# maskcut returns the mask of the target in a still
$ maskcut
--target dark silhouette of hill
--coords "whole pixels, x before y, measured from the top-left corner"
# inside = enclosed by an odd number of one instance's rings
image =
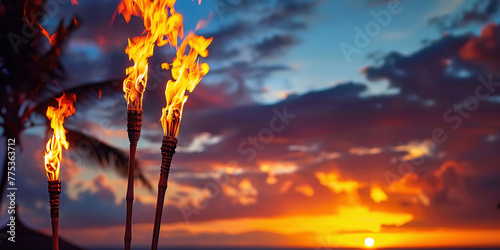
[[[40,232],[34,230],[27,227],[18,219],[16,220],[15,237],[15,242],[8,241],[7,237],[11,237],[6,232],[9,230],[7,226],[0,229],[0,249],[5,250],[28,250],[32,249],[41,250],[52,250],[52,241],[50,235],[46,235]],[[83,250],[83,249],[68,242],[61,238],[59,238],[60,249],[63,250]]]

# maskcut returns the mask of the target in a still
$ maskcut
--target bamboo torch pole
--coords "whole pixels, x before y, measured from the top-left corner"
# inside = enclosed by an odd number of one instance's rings
[[[162,157],[162,162],[160,172],[160,177],[158,185],[158,192],[156,208],[154,227],[153,235],[153,239],[151,249],[156,250],[158,246],[159,235],[165,194],[167,189],[167,187],[169,172],[173,155],[174,155],[176,146],[178,141],[175,136],[163,136],[161,151]]]
[[[160,171],[160,176],[158,186],[158,192],[155,216],[152,244],[151,249],[153,250],[157,250],[163,209],[165,194],[167,189],[168,183],[168,178],[172,160],[173,156],[175,153],[175,149],[178,142],[176,136],[179,126],[181,112],[177,109],[175,109],[169,114],[166,116],[170,115],[171,121],[168,125],[167,135],[163,136],[162,144],[161,148],[162,160]]]
[[[135,159],[137,144],[140,137],[142,123],[142,119],[143,113],[142,109],[136,109],[132,108],[129,104],[127,112],[127,128],[128,136],[130,144],[130,157],[127,189],[126,198],[127,207],[126,208],[126,227],[124,240],[125,242],[125,250],[131,250],[132,228],[132,217],[133,207],[134,193]]]

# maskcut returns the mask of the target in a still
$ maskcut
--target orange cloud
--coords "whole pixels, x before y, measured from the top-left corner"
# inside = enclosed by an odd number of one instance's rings
[[[402,157],[402,160],[407,161],[419,158],[423,156],[427,156],[431,155],[435,147],[435,143],[431,140],[420,141],[414,141],[410,143],[394,147],[395,151],[399,152],[403,151],[408,153]]]
[[[244,179],[237,185],[239,186],[235,187],[228,185],[223,186],[223,193],[227,196],[231,198],[233,202],[242,204],[243,205],[255,204],[257,202],[257,198],[258,192],[248,179]]]
[[[286,180],[288,181],[285,181],[282,185],[279,190],[279,193],[284,193],[288,192],[290,188],[293,184],[294,183],[290,180]]]
[[[350,154],[359,155],[367,155],[378,154],[382,152],[382,148],[374,147],[376,148],[368,148],[356,147],[352,147],[354,148],[350,148],[349,151]]]
[[[344,192],[349,193],[351,193],[355,191],[359,188],[360,184],[356,181],[341,181],[339,180],[339,176],[337,174],[333,173],[326,174],[321,172],[317,172],[315,175],[322,185],[323,185],[331,189],[333,192],[338,193]]]
[[[400,226],[412,220],[414,215],[403,213],[394,213],[375,211],[371,211],[366,207],[356,205],[350,206],[339,207],[338,213],[334,214],[312,215],[296,215],[280,217],[266,218],[248,218],[228,219],[200,222],[192,222],[188,224],[182,222],[169,225],[165,230],[170,231],[188,231],[193,234],[208,233],[223,233],[234,234],[255,231],[262,231],[283,234],[312,233],[318,235],[327,235],[342,232],[361,231],[380,232],[383,225],[387,225]]]
[[[300,185],[302,186],[298,186],[295,188],[295,192],[296,191],[305,195],[309,197],[313,196],[314,194],[314,190],[311,186],[305,185]]]
[[[403,176],[403,177],[396,181],[392,182],[389,188],[392,192],[411,194],[417,194],[423,192],[422,187],[419,178],[418,174],[414,173],[408,173]]]
[[[281,174],[287,174],[295,172],[298,168],[295,164],[285,163],[265,163],[260,166],[260,171],[268,174],[266,181],[267,184],[272,185],[277,183],[276,175]]]
[[[373,186],[371,187],[370,196],[374,202],[379,203],[388,199],[388,197],[386,194],[380,187],[376,186]]]

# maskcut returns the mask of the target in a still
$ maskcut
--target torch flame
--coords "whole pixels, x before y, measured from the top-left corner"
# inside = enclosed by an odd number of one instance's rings
[[[66,140],[65,134],[68,132],[62,127],[66,117],[72,116],[75,112],[75,108],[72,103],[76,100],[76,96],[73,94],[68,95],[67,97],[64,93],[60,98],[56,98],[58,103],[58,107],[53,107],[49,106],[46,114],[50,121],[51,119],[51,126],[54,131],[52,136],[49,140],[46,146],[46,150],[44,158],[45,160],[45,167],[47,175],[49,180],[58,180],[60,169],[60,163],[62,159],[62,147],[68,149],[69,144]]]
[[[129,60],[134,60],[134,65],[126,69],[127,77],[124,81],[123,88],[129,109],[142,109],[143,93],[147,83],[148,60],[153,54],[155,44],[160,47],[169,44],[178,50],[172,65],[172,76],[176,81],[169,81],[166,90],[167,107],[163,109],[161,121],[165,135],[172,135],[176,136],[184,104],[187,99],[186,90],[192,92],[195,87],[208,72],[210,67],[205,63],[200,65],[198,61],[198,55],[205,58],[208,54],[207,48],[213,38],[208,39],[190,33],[177,49],[177,39],[184,37],[183,24],[183,16],[174,9],[176,0],[159,0],[155,1],[145,0],[122,0],[117,10],[128,23],[133,15],[143,18],[145,30],[142,35],[128,39],[128,45],[125,51],[129,56]],[[166,63],[161,63],[162,69],[169,69],[170,65]],[[190,47],[189,53],[185,56],[186,46]],[[204,25],[200,24],[198,28]]]
[[[154,45],[163,46],[169,43],[176,48],[177,44],[177,37],[183,37],[183,27],[182,23],[183,19],[182,15],[176,12],[174,8],[175,0],[160,0],[156,1],[144,0],[123,0],[118,7],[118,13],[122,14],[128,23],[133,15],[144,19],[144,25],[145,29],[143,35],[134,37],[128,40],[128,45],[125,51],[129,56],[129,60],[134,60],[134,65],[126,69],[127,78],[124,80],[123,87],[126,99],[130,109],[142,109],[142,105],[143,93],[146,87],[148,70],[148,59],[153,55]]]
[[[167,106],[162,109],[162,116],[160,120],[164,131],[164,135],[177,136],[178,132],[184,104],[187,100],[186,90],[192,92],[196,86],[209,71],[209,66],[207,63],[199,64],[198,55],[202,57],[208,56],[208,52],[207,48],[212,41],[214,37],[206,39],[202,36],[198,36],[191,32],[184,40],[177,51],[172,67],[172,76],[176,81],[169,80],[165,92]],[[185,52],[188,44],[190,48],[189,53],[185,56]]]

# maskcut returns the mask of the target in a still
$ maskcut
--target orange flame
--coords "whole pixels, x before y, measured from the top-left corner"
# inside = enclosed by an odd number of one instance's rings
[[[177,51],[172,67],[172,76],[176,81],[169,80],[165,92],[167,106],[162,109],[162,116],[160,120],[164,131],[164,135],[177,136],[178,132],[184,104],[187,100],[186,90],[192,92],[196,86],[209,71],[209,66],[207,63],[199,64],[198,55],[202,57],[208,56],[208,52],[207,48],[212,41],[214,37],[206,39],[202,36],[198,36],[191,32],[182,43]],[[189,53],[185,56],[185,52],[188,44],[190,48]]]
[[[48,40],[50,44],[53,48],[56,44],[56,40],[58,36],[58,31],[54,32],[51,36],[50,34],[39,22],[35,22],[35,14],[39,14],[40,12],[36,9],[42,4],[44,4],[40,1],[34,0],[29,0],[24,2],[24,15],[29,24],[32,26],[36,24],[40,30],[40,31]],[[74,5],[79,5],[78,0],[71,0],[71,4]],[[78,22],[74,16],[73,15],[73,19],[76,26],[78,25]]]
[[[57,36],[57,32],[56,32],[52,35],[50,35],[48,31],[41,25],[39,26],[41,30],[40,30],[43,35],[48,39],[51,46],[55,46]]]
[[[123,0],[118,7],[118,13],[122,14],[128,23],[133,15],[143,18],[145,30],[142,35],[128,39],[128,45],[125,51],[129,56],[129,60],[134,60],[134,65],[126,69],[127,78],[123,81],[123,89],[125,93],[125,97],[130,109],[142,109],[142,103],[143,93],[147,84],[148,60],[153,54],[154,45],[163,46],[169,43],[173,46],[177,46],[177,37],[183,37],[182,15],[176,12],[174,8],[175,0],[160,0],[156,1],[144,0]]]
[[[58,180],[60,169],[60,163],[62,159],[62,147],[68,149],[69,144],[66,140],[65,134],[68,132],[62,127],[66,117],[72,116],[75,112],[75,108],[72,103],[76,100],[76,96],[73,94],[68,95],[67,97],[64,93],[60,98],[56,98],[58,103],[58,107],[53,107],[49,106],[46,114],[50,121],[51,119],[51,126],[54,131],[52,136],[49,140],[46,146],[46,150],[44,158],[45,160],[45,167],[47,175],[49,180]]]

